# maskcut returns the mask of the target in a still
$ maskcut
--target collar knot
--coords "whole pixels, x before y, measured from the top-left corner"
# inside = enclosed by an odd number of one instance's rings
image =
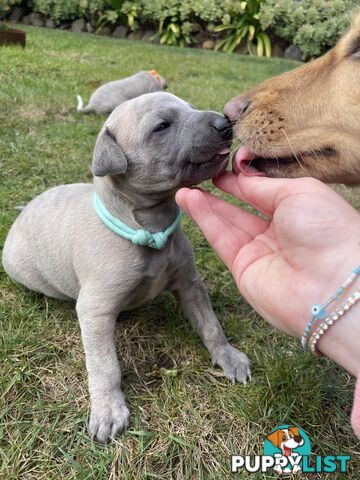
[[[98,216],[108,228],[110,228],[113,232],[139,246],[145,246],[159,250],[164,248],[170,235],[177,229],[182,213],[181,209],[179,212],[173,223],[163,232],[152,233],[143,229],[133,229],[112,215],[98,197],[95,192],[93,199],[93,205]]]

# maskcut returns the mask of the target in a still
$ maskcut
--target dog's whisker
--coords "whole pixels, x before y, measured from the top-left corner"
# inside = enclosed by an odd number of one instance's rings
[[[251,140],[252,140],[254,136],[258,134],[259,132],[265,128],[270,125],[270,122],[267,123],[263,125],[253,132],[248,137],[241,139],[241,144],[246,144]]]
[[[289,146],[292,151],[294,157],[302,170],[305,174],[305,176],[308,176],[308,174],[307,170],[306,170],[296,154],[292,144],[291,143],[288,137],[288,136],[283,128],[279,129],[282,131],[289,145]]]

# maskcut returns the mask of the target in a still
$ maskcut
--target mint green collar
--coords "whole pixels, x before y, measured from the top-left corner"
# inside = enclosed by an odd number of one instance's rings
[[[159,250],[164,248],[170,235],[177,229],[182,213],[181,209],[180,211],[172,224],[163,232],[152,233],[143,229],[133,229],[128,226],[115,217],[109,212],[95,192],[93,198],[93,205],[98,216],[108,228],[110,228],[113,232],[126,239],[131,241],[133,244],[141,246],[147,246]]]

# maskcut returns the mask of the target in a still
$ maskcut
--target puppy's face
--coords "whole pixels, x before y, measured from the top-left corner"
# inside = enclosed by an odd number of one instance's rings
[[[157,92],[140,96],[117,107],[107,120],[103,129],[98,138],[94,153],[92,169],[95,176],[114,175],[120,176],[121,184],[128,188],[145,193],[167,193],[175,190],[182,186],[190,186],[219,175],[226,168],[231,137],[231,127],[226,118],[214,112],[197,110],[182,100],[169,93]]]
[[[293,449],[303,444],[304,440],[299,432],[298,427],[290,427],[285,429],[280,429],[267,436],[267,439],[276,447],[286,449]]]

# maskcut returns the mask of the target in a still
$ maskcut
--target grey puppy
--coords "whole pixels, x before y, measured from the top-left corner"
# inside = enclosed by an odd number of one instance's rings
[[[28,204],[13,224],[6,240],[3,253],[4,268],[11,278],[33,290],[60,299],[76,299],[76,306],[86,358],[91,406],[89,429],[92,436],[104,443],[129,425],[129,412],[120,388],[121,374],[115,350],[114,336],[115,322],[120,313],[150,301],[166,289],[173,292],[190,323],[200,336],[211,355],[212,362],[222,368],[228,379],[245,383],[250,374],[250,363],[246,355],[229,344],[213,311],[205,288],[195,268],[192,247],[180,228],[173,233],[162,250],[137,245],[111,231],[97,215],[93,206],[94,191],[111,214],[133,229],[145,229],[153,233],[165,230],[179,213],[174,196],[179,187],[193,185],[217,175],[226,168],[230,126],[226,118],[214,112],[196,110],[184,101],[169,93],[159,92],[144,95],[122,104],[110,115],[99,135],[94,150],[92,166],[94,184],[75,184],[58,186],[43,193]]]
[[[112,112],[117,106],[126,101],[146,93],[164,90],[167,86],[167,81],[154,70],[149,71],[143,71],[126,78],[106,83],[94,91],[90,98],[88,105],[83,108],[83,101],[80,95],[77,95],[78,104],[77,111],[83,113],[95,112],[99,114],[107,114]]]

